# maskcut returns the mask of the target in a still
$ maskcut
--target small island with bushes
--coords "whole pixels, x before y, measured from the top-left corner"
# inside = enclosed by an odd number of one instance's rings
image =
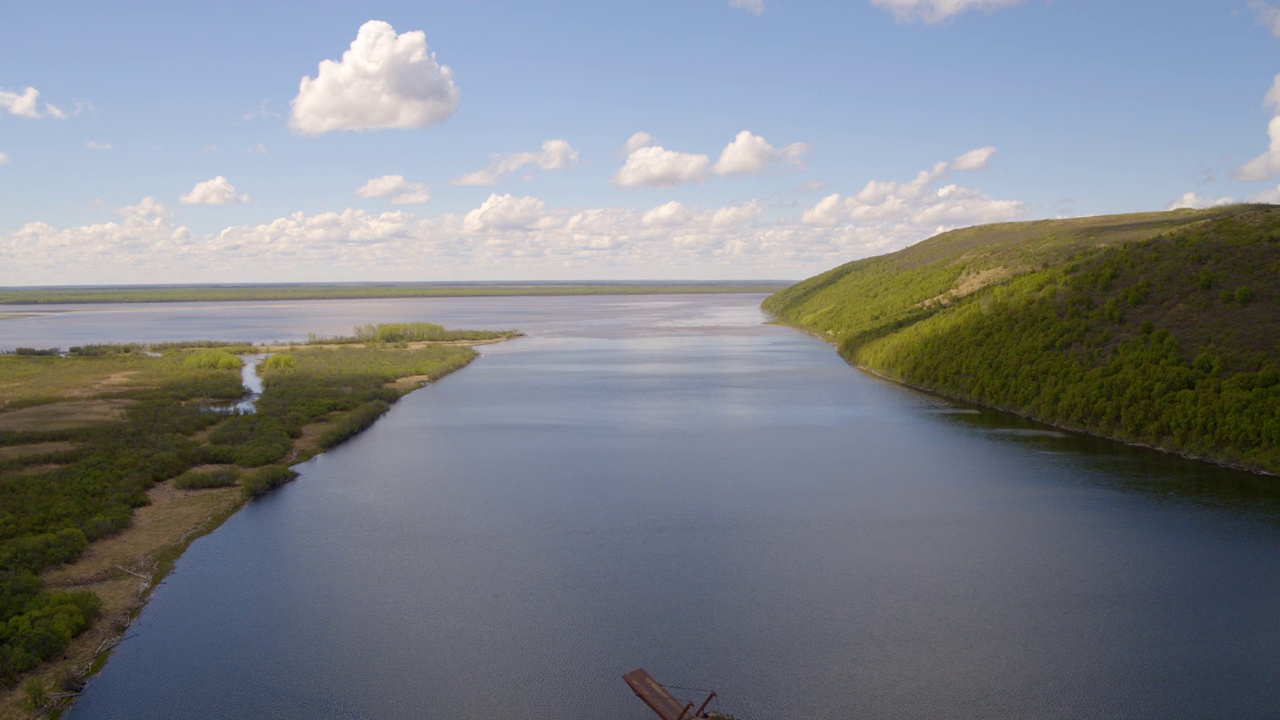
[[[67,704],[104,660],[159,581],[192,540],[212,530],[245,503],[296,477],[290,467],[363,431],[408,392],[469,364],[477,355],[472,345],[502,341],[519,333],[447,330],[430,322],[359,326],[349,337],[318,338],[289,346],[261,347],[225,342],[191,342],[154,345],[92,345],[67,350],[26,348],[0,356],[0,681],[7,690],[0,704],[0,715],[11,716],[30,710],[54,710]],[[257,367],[264,388],[251,413],[233,409],[245,394],[240,355],[270,353]]]

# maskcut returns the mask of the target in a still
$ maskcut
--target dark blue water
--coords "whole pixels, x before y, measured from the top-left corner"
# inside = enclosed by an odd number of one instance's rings
[[[247,508],[188,550],[68,718],[646,718],[650,715],[619,677],[637,666],[672,684],[718,690],[720,710],[746,718],[1268,718],[1280,715],[1280,522],[1274,481],[1047,430],[1001,414],[977,412],[861,374],[845,365],[827,345],[783,327],[763,325],[756,295],[726,297],[477,299],[434,301],[417,318],[473,327],[520,327],[529,337],[484,349],[485,358],[400,402],[370,432],[301,466],[299,480]]]

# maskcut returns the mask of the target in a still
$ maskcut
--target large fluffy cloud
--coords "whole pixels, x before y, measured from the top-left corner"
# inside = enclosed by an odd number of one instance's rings
[[[356,195],[363,198],[386,198],[390,204],[424,204],[430,201],[430,196],[423,183],[408,183],[402,175],[384,175],[370,180],[356,190]]]
[[[804,143],[794,143],[781,148],[775,148],[762,137],[743,130],[725,147],[712,171],[720,175],[759,174],[765,171],[770,165],[785,164],[801,167],[810,148]]]
[[[452,185],[475,185],[484,186],[496,184],[501,177],[531,166],[548,170],[569,168],[577,162],[579,154],[565,139],[548,139],[543,142],[539,152],[522,152],[492,155],[489,163],[484,169],[464,175],[451,181]]]
[[[1268,125],[1269,146],[1266,152],[1250,160],[1234,171],[1233,175],[1238,179],[1248,181],[1257,181],[1268,180],[1280,174],[1280,73],[1274,79],[1271,87],[1264,96],[1263,106],[1271,108],[1274,114]]]
[[[1021,4],[1025,0],[870,0],[872,5],[889,10],[899,22],[921,21],[927,23],[937,23],[969,10],[979,10],[990,11]]]
[[[711,161],[707,155],[686,153],[668,150],[659,145],[648,133],[638,132],[631,137],[624,148],[627,156],[623,166],[609,182],[623,186],[649,186],[666,187],[706,180]]]
[[[190,192],[180,196],[180,203],[186,205],[220,205],[240,203],[247,203],[250,199],[248,195],[237,195],[234,186],[224,177],[220,175],[212,179],[197,183]]]
[[[340,61],[322,60],[315,78],[305,76],[301,79],[298,95],[292,100],[289,127],[296,132],[307,135],[316,135],[338,130],[370,130],[392,128],[419,128],[448,119],[458,107],[459,95],[450,68],[437,63],[434,53],[428,51],[425,35],[421,30],[398,34],[389,23],[369,20],[360,28],[355,39]]]
[[[37,119],[46,116],[64,120],[68,113],[49,103],[44,103],[44,109],[42,113],[39,107],[39,91],[32,87],[28,86],[21,92],[0,89],[0,109],[13,115],[30,119]]]
[[[839,194],[828,195],[802,214],[802,223],[817,227],[848,227],[864,234],[870,231],[879,235],[874,248],[895,248],[946,230],[969,225],[1019,219],[1025,208],[1020,201],[992,198],[977,190],[952,183],[943,184],[951,172],[983,169],[995,148],[982,148],[964,154],[949,162],[940,162],[920,172],[908,182],[871,180],[857,193],[846,197]]]

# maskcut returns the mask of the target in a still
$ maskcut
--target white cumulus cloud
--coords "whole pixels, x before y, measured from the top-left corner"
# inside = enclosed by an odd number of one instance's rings
[[[665,149],[647,132],[637,132],[629,138],[623,149],[626,159],[623,166],[609,182],[623,186],[673,186],[691,182],[702,182],[708,175],[711,160],[707,155],[684,153]]]
[[[484,186],[496,184],[502,176],[508,175],[530,166],[546,170],[565,169],[575,165],[580,154],[564,139],[548,139],[543,142],[540,151],[502,154],[493,154],[489,163],[484,169],[466,174],[451,181],[452,185],[469,186]]]
[[[981,170],[986,168],[990,159],[996,153],[996,148],[988,146],[983,148],[975,149],[963,154],[952,161],[950,165],[951,169],[964,171],[973,170]]]
[[[9,163],[9,157],[5,152],[0,152],[0,165]]]
[[[633,134],[623,146],[622,153],[624,156],[628,156],[637,150],[646,147],[652,146],[658,144],[655,138],[646,132],[641,131]]]
[[[387,198],[390,204],[424,204],[430,201],[431,197],[422,183],[408,183],[402,175],[385,175],[370,180],[356,190],[357,196],[364,198]]]
[[[1201,196],[1194,192],[1187,192],[1169,202],[1166,207],[1166,210],[1172,210],[1189,208],[1198,209],[1232,204],[1238,201],[1230,197],[1218,198],[1213,198]]]
[[[668,150],[658,145],[650,145],[634,149],[627,157],[622,167],[609,182],[623,186],[672,186],[693,182],[700,182],[706,179],[710,164],[710,159],[707,155],[686,153]]]
[[[355,39],[340,61],[322,60],[316,77],[304,76],[300,83],[298,95],[291,101],[290,128],[301,135],[316,135],[339,130],[357,131],[394,128],[401,129],[418,128],[447,120],[458,107],[459,93],[449,67],[440,65],[428,50],[424,31],[413,31],[400,34],[387,22],[372,20],[361,26]]]
[[[513,230],[532,229],[545,224],[545,203],[534,197],[517,198],[509,194],[500,195],[492,194],[479,207],[471,211],[464,217],[463,224],[466,229],[473,232],[489,230]]]
[[[246,203],[250,201],[249,195],[237,195],[234,186],[224,177],[220,175],[212,179],[197,183],[190,192],[180,196],[180,203],[185,205],[189,204],[198,205],[219,205],[241,203]]]
[[[732,7],[744,10],[758,16],[763,14],[764,10],[764,0],[729,0],[728,5]]]
[[[665,187],[705,181],[711,174],[724,176],[761,174],[772,166],[783,165],[802,167],[810,148],[807,144],[797,142],[777,149],[762,137],[743,129],[723,150],[713,166],[708,155],[678,152],[663,148],[649,133],[637,132],[628,140],[623,149],[626,159],[622,167],[610,181],[615,184],[625,186],[652,186]]]
[[[30,119],[38,119],[46,116],[61,120],[66,119],[68,114],[56,106],[45,102],[43,114],[39,108],[39,91],[32,87],[28,86],[21,92],[0,89],[0,109],[13,115]]]
[[[27,87],[21,95],[15,92],[0,89],[0,107],[11,114],[32,119],[39,118],[40,114],[38,110],[38,91],[33,87]]]
[[[21,94],[0,89],[0,108],[9,112],[14,115],[31,119],[36,119],[44,117],[51,117],[58,120],[64,120],[70,115],[51,103],[45,102],[43,114],[39,109],[39,92],[33,87],[27,86]],[[92,107],[89,103],[77,102],[74,114],[78,115],[84,106]]]
[[[146,196],[136,204],[119,208],[116,213],[127,218],[133,217],[140,218],[169,218],[172,214],[170,210],[153,196]]]
[[[1252,195],[1247,198],[1249,202],[1276,204],[1280,204],[1280,186],[1276,186]],[[1214,204],[1229,204],[1232,202],[1230,198],[1224,198],[1224,202]]]
[[[1254,0],[1249,3],[1249,7],[1257,13],[1259,23],[1267,27],[1276,37],[1280,37],[1280,10],[1260,0]]]
[[[743,130],[724,148],[712,171],[720,175],[759,174],[765,171],[770,165],[785,164],[801,167],[810,148],[804,143],[794,143],[781,148],[775,148],[762,137]]]
[[[721,208],[713,212],[710,217],[711,226],[717,228],[725,228],[743,225],[759,217],[763,213],[764,207],[758,202],[753,200],[741,205]]]
[[[992,11],[1021,4],[1025,0],[870,0],[871,4],[889,10],[899,22],[921,21],[929,24],[941,22],[963,12],[971,10]]]
[[[645,213],[642,218],[643,225],[647,227],[672,227],[681,225],[687,222],[690,216],[688,209],[681,203],[677,201],[670,201]]]
[[[1269,146],[1266,152],[1250,160],[1235,170],[1232,174],[1237,180],[1256,181],[1268,180],[1280,174],[1280,74],[1278,74],[1264,96],[1263,105],[1272,109],[1274,114],[1268,125]]]
[[[830,194],[802,213],[801,222],[812,227],[843,228],[849,233],[866,238],[867,247],[879,250],[895,249],[946,230],[977,224],[1015,220],[1021,216],[1026,207],[1019,201],[992,198],[977,190],[952,183],[943,184],[951,171],[970,171],[983,168],[991,155],[995,152],[994,148],[982,148],[961,155],[951,162],[940,162],[905,182],[872,180],[854,195]]]

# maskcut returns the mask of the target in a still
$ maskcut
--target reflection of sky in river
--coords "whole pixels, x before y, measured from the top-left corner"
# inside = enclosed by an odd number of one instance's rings
[[[758,317],[756,306],[765,295],[744,295],[754,301],[707,310],[704,296],[618,296],[494,298],[432,298],[204,303],[136,303],[12,306],[5,311],[20,317],[0,320],[0,351],[21,347],[59,347],[108,342],[153,342],[206,339],[245,341],[255,343],[302,340],[311,332],[322,336],[349,335],[353,327],[367,323],[429,321],[455,328],[484,329],[520,329],[546,339],[561,337],[644,335],[665,332],[684,334],[705,332],[708,327],[733,332],[745,317]]]
[[[453,300],[406,319],[438,320],[455,327],[518,327],[530,336],[481,349],[488,357],[402,400],[367,433],[298,467],[303,475],[192,546],[69,718],[363,717],[641,718],[647,714],[618,678],[638,665],[673,684],[715,688],[725,710],[746,718],[897,718],[1266,717],[1280,702],[1273,669],[1279,666],[1280,524],[1258,478],[1069,433],[932,397],[856,372],[816,339],[762,322],[758,297]]]

